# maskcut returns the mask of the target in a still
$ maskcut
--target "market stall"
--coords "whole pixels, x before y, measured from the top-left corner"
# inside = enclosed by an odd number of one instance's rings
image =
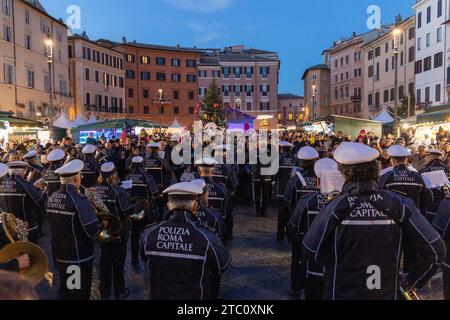
[[[412,124],[407,122],[402,122],[402,126],[403,130],[411,129],[417,143],[421,143],[430,144],[436,139],[436,135],[441,127],[445,131],[450,132],[450,108],[447,108],[442,109],[429,111],[419,115],[417,115],[417,119],[416,124]]]
[[[0,112],[0,142],[1,144],[12,141],[16,141],[20,143],[24,141],[31,140],[36,140],[40,139],[39,132],[42,131],[43,126],[41,122],[25,119],[14,117],[13,118],[12,113],[4,112]]]
[[[381,122],[365,119],[346,117],[345,116],[329,115],[329,116],[317,119],[312,122],[301,125],[300,128],[308,132],[319,133],[330,135],[336,134],[336,132],[341,131],[353,137],[357,137],[360,133],[361,130],[366,130],[366,132],[373,132],[374,136],[382,136],[382,124]]]

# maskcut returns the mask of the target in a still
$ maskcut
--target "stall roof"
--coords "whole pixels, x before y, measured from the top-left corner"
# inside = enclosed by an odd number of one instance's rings
[[[18,118],[6,115],[7,114],[0,114],[0,122],[9,122],[11,127],[33,127],[42,128],[43,124],[40,122],[35,121],[26,119]]]
[[[119,129],[129,127],[136,127],[155,128],[159,128],[163,127],[159,124],[143,120],[121,119],[112,120],[79,126],[74,130],[81,131],[86,131],[100,129]]]
[[[439,123],[450,122],[450,108],[440,110],[431,112],[427,112],[417,116],[417,122],[418,124],[431,123]]]
[[[133,127],[137,127],[152,128],[157,129],[164,128],[166,127],[160,124],[145,120],[127,120],[130,122],[130,126]]]

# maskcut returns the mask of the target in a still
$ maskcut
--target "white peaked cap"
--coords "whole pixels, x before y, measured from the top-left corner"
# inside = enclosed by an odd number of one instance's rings
[[[284,147],[291,148],[295,146],[291,143],[286,141],[281,141],[279,144],[280,147]]]
[[[22,157],[25,159],[31,159],[37,156],[37,154],[36,150],[33,150],[29,152]]]
[[[47,157],[47,161],[52,162],[60,161],[64,159],[65,155],[65,154],[64,150],[60,149],[55,149],[50,152]]]
[[[132,159],[132,163],[137,164],[139,164],[143,162],[144,161],[143,157],[139,156],[134,157]]]
[[[371,162],[375,160],[380,156],[379,152],[375,149],[360,143],[344,142],[335,150],[334,154],[334,158],[337,162],[341,164],[348,165],[361,164]]]
[[[91,144],[87,144],[83,147],[82,152],[84,154],[91,154],[95,153],[96,149],[97,148],[93,145]]]
[[[197,180],[193,180],[189,183],[191,183],[199,187],[203,190],[204,190],[206,186],[206,182],[202,179],[195,179]]]
[[[203,157],[205,158],[196,161],[195,164],[201,166],[213,166],[218,164],[216,160],[212,158],[208,157]]]
[[[6,164],[0,163],[0,178],[3,178],[8,172],[9,168]]]
[[[181,182],[183,183],[178,183],[173,185],[169,187],[165,190],[163,192],[164,194],[168,194],[170,196],[176,195],[185,196],[195,196],[202,195],[203,193],[203,189],[199,186],[196,184],[185,182]]]
[[[30,166],[25,162],[21,161],[15,161],[8,163],[8,168],[11,169],[26,169]]]
[[[84,162],[80,160],[73,160],[63,166],[54,172],[62,177],[68,177],[73,176],[77,174],[83,170],[84,166]]]
[[[313,148],[308,146],[307,146],[300,149],[297,155],[298,159],[303,160],[314,160],[319,158],[320,157],[318,152]]]
[[[106,173],[110,173],[114,171],[115,170],[115,166],[114,163],[110,162],[106,163],[101,166],[101,172]]]
[[[178,141],[180,137],[177,135],[173,135],[170,140],[170,142],[178,142]]]
[[[387,149],[389,157],[407,157],[411,156],[411,151],[399,145],[394,145]]]
[[[328,158],[324,158],[319,160],[315,163],[314,170],[317,177],[321,178],[322,174],[328,172],[338,172],[338,165],[336,161],[332,159]]]
[[[160,147],[160,143],[158,142],[151,142],[153,143],[149,143],[147,146],[147,147],[152,148],[158,148]]]
[[[428,149],[427,152],[428,154],[432,154],[441,155],[442,157],[443,153],[441,150],[435,149]]]

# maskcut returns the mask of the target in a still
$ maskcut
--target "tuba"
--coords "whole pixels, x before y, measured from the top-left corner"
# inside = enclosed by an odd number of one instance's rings
[[[30,257],[30,267],[19,271],[18,274],[30,280],[34,286],[38,285],[45,277],[51,285],[53,275],[47,272],[48,270],[48,259],[44,251],[38,246],[32,243],[28,242],[28,235],[27,228],[24,222],[13,215],[9,213],[0,213],[0,221],[2,225],[2,229],[5,240],[11,242],[0,250],[0,261],[5,262],[13,259],[22,254],[28,254]]]
[[[109,209],[103,202],[97,194],[95,188],[85,189],[85,194],[86,196],[93,206],[94,212],[100,221],[108,221],[108,227],[106,228],[98,235],[97,240],[101,243],[109,243],[116,239],[122,228],[121,223],[118,217],[110,213]]]
[[[402,287],[400,287],[400,290],[405,299],[405,300],[410,301],[420,301],[421,299],[418,295],[416,289],[411,289],[407,290]]]

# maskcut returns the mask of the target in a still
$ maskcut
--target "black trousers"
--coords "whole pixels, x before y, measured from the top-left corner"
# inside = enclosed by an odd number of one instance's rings
[[[306,265],[303,261],[302,251],[302,238],[297,235],[293,237],[292,246],[291,270],[291,289],[294,290],[299,291],[305,288],[305,283]]]
[[[125,292],[125,286],[124,269],[127,251],[127,246],[128,236],[126,236],[120,240],[106,244],[101,244],[100,269],[100,292],[103,297],[108,297],[111,292],[111,287],[113,287],[115,296],[117,297]]]
[[[28,232],[28,241],[34,244],[38,245],[39,239],[39,231],[38,229],[34,229],[34,230]]]
[[[287,230],[289,219],[289,210],[285,201],[284,201],[280,198],[277,199],[278,211],[278,236],[283,237],[288,234],[288,228]]]
[[[450,266],[443,265],[442,267],[443,273],[443,279],[444,295],[444,299],[446,300],[450,300]]]
[[[130,224],[131,224],[131,253],[132,263],[136,263],[139,261],[140,247],[140,237],[144,227],[144,223],[145,222],[141,221],[132,220]]]
[[[77,265],[80,269],[79,274],[75,273],[67,273],[73,265],[64,263],[58,262],[58,269],[59,273],[60,285],[58,296],[58,300],[90,300],[92,280],[92,275],[94,259]],[[79,275],[80,276],[79,280],[74,278]],[[74,288],[74,284],[79,284],[79,287],[75,286]]]
[[[252,185],[253,187],[253,199],[255,206],[257,215],[259,216],[264,215],[266,214],[268,203],[270,199],[271,195],[271,181],[253,181]]]
[[[308,275],[305,282],[305,299],[309,301],[318,301],[323,300],[324,280],[324,278],[319,276],[312,276]]]

